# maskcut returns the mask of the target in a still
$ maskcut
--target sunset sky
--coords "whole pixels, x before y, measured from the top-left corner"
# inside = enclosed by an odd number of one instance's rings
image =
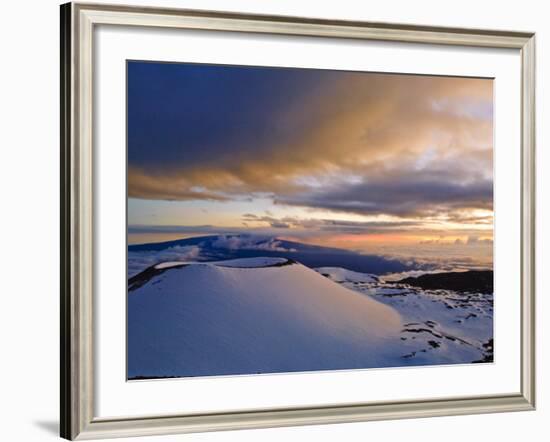
[[[453,254],[490,261],[492,256],[493,216],[493,80],[296,69],[128,62],[128,230],[130,243],[143,242],[217,233],[248,232],[365,252],[407,256]]]

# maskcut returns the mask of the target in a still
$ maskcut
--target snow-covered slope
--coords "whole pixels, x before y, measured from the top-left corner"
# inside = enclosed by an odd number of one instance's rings
[[[313,269],[324,276],[329,278],[334,281],[339,283],[346,282],[378,282],[379,278],[375,275],[365,273],[357,272],[350,270],[338,267],[321,267]]]
[[[329,278],[335,279],[335,275],[339,275],[337,280],[341,285],[392,307],[401,315],[403,322],[400,340],[392,346],[398,356],[395,366],[418,365],[434,365],[479,362],[493,362],[493,293],[475,292],[464,293],[446,289],[428,290],[402,283],[389,281],[375,281],[367,274],[363,280],[358,277],[352,280],[349,278],[338,279],[347,274],[342,268],[342,272],[327,272]]]
[[[400,365],[393,344],[397,343],[403,321],[393,308],[344,287],[300,264],[278,258],[255,258],[212,263],[191,263],[162,266],[146,271],[128,295],[128,378],[243,374],[378,367]]]

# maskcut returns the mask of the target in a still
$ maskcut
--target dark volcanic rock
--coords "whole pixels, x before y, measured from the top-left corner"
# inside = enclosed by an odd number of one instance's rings
[[[148,282],[154,277],[159,275],[170,269],[170,267],[157,269],[155,264],[140,273],[128,279],[128,292],[132,291],[144,285]],[[183,266],[178,267],[185,267],[185,265],[181,265]]]
[[[493,271],[468,271],[466,272],[455,272],[431,274],[427,274],[416,277],[409,277],[399,281],[400,284],[407,284],[413,286],[431,290],[442,289],[464,292],[493,293]]]
[[[490,362],[490,363],[494,362],[494,349],[493,351],[494,346],[494,342],[492,338],[491,339],[484,343],[482,346],[485,352],[482,359],[476,360],[472,362],[475,363],[485,363]]]

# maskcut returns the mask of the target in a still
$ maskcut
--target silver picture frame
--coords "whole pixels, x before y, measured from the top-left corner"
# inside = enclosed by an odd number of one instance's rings
[[[435,27],[232,13],[83,3],[69,3],[61,6],[61,299],[61,437],[74,440],[299,425],[337,423],[406,418],[531,410],[535,407],[535,33]],[[353,403],[344,405],[321,404],[316,407],[264,409],[203,414],[139,416],[111,419],[94,417],[93,267],[94,261],[92,128],[93,118],[93,35],[96,25],[218,30],[246,33],[258,33],[420,43],[473,47],[510,48],[519,51],[521,58],[521,244],[521,391],[506,394],[453,397],[443,399]]]

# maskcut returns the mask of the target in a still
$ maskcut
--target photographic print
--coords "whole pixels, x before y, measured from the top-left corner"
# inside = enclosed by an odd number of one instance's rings
[[[127,61],[127,376],[129,380],[361,369],[493,362],[493,79],[289,68]]]

